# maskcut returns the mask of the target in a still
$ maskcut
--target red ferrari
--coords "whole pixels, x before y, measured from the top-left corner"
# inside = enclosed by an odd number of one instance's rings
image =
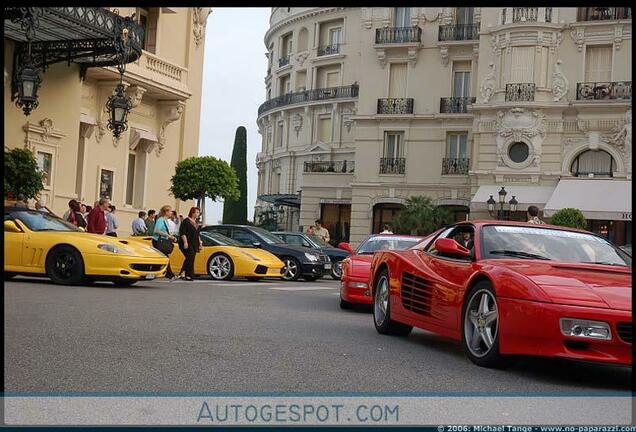
[[[370,267],[374,252],[384,249],[387,250],[403,250],[415,245],[424,239],[424,237],[402,235],[384,234],[375,234],[366,238],[355,251],[351,247],[348,243],[343,242],[338,245],[341,248],[348,251],[351,255],[342,261],[342,271],[340,295],[340,307],[343,309],[351,309],[356,303],[371,305],[373,302],[368,285]]]
[[[372,288],[374,324],[380,334],[406,335],[415,327],[460,340],[466,354],[477,365],[487,367],[503,367],[510,363],[511,355],[537,355],[625,365],[632,365],[632,316],[631,257],[600,236],[585,231],[548,225],[536,225],[519,222],[487,221],[460,222],[445,228],[432,239],[406,251],[381,251],[374,254],[370,270],[369,284]]]

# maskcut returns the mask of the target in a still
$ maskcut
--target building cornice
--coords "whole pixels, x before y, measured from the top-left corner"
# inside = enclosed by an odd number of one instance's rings
[[[308,11],[304,11],[280,21],[269,28],[264,37],[264,41],[266,46],[268,46],[268,42],[271,35],[287,25],[317,16],[329,14],[329,13],[341,11],[348,8],[342,7],[332,7],[328,8],[316,8],[312,10]]]

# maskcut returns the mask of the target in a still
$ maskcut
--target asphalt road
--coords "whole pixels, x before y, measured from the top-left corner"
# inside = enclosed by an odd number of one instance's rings
[[[57,286],[44,279],[17,278],[4,286],[5,391],[142,392],[353,392],[483,392],[497,394],[510,392],[593,393],[630,390],[631,369],[538,358],[522,358],[509,370],[491,370],[477,367],[464,357],[459,344],[417,329],[407,338],[383,336],[376,333],[369,310],[341,311],[338,305],[338,283],[329,279],[311,283],[258,282],[162,281],[143,282],[128,288],[117,288],[108,283],[85,287]]]

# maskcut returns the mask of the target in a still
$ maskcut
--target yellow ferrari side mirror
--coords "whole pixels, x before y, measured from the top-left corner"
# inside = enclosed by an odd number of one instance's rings
[[[7,232],[12,232],[17,233],[22,231],[13,220],[7,220],[5,221],[4,222],[4,231]]]

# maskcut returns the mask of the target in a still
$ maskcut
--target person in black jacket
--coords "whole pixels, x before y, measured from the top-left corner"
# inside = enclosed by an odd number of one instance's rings
[[[185,258],[179,277],[192,282],[194,275],[194,263],[196,255],[202,248],[202,242],[199,236],[199,230],[200,228],[197,222],[201,212],[198,207],[192,207],[189,212],[188,217],[184,219],[179,228],[179,236],[178,241],[179,247]]]

